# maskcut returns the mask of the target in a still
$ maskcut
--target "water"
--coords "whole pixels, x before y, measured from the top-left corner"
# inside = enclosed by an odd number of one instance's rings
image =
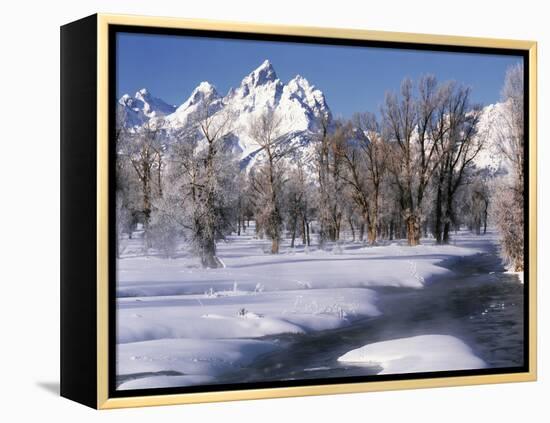
[[[279,349],[256,360],[246,368],[217,378],[217,383],[234,383],[373,375],[380,371],[379,367],[354,366],[337,362],[337,358],[350,350],[375,342],[418,335],[437,334],[456,336],[470,346],[475,355],[483,359],[490,368],[523,366],[524,341],[523,310],[524,286],[518,282],[517,276],[505,273],[495,247],[491,245],[481,254],[443,265],[453,271],[451,275],[433,281],[421,289],[393,288],[374,288],[379,294],[378,306],[383,315],[378,317],[360,319],[342,328],[314,333],[277,335],[263,338],[281,345]]]

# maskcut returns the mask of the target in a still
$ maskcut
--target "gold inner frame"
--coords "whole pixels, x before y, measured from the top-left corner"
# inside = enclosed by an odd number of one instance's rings
[[[97,405],[99,409],[257,399],[330,394],[338,394],[390,390],[456,386],[512,382],[533,381],[537,380],[537,301],[537,149],[537,42],[530,41],[498,39],[345,29],[239,23],[223,21],[99,14],[97,21],[97,67],[97,239]],[[208,392],[198,393],[108,398],[108,300],[108,144],[109,140],[108,125],[108,71],[108,28],[110,24],[168,28],[179,28],[318,37],[475,47],[483,47],[524,50],[528,52],[529,68],[529,198],[529,299],[529,372],[501,374],[401,380],[274,388]]]

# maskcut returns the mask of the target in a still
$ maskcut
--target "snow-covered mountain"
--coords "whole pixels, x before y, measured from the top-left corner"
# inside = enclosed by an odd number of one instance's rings
[[[506,112],[504,103],[496,103],[485,106],[482,110],[478,125],[478,136],[482,138],[484,143],[483,147],[474,160],[475,165],[480,169],[486,169],[491,174],[507,172],[509,164],[502,158],[502,154],[499,146],[501,133],[506,130],[507,125],[504,122]]]
[[[188,99],[179,106],[170,105],[149,93],[146,89],[141,89],[132,97],[126,94],[119,99],[118,106],[125,125],[131,128],[140,126],[149,121],[157,121],[162,118],[168,132],[180,130],[195,121],[197,114],[204,112],[204,107],[208,106],[210,116],[219,113],[230,112],[232,116],[230,128],[231,135],[227,137],[232,149],[240,155],[242,167],[249,167],[261,157],[258,146],[250,135],[251,124],[265,111],[269,109],[275,111],[282,120],[280,132],[287,135],[287,142],[297,145],[295,157],[306,159],[314,152],[311,140],[318,128],[321,117],[331,120],[331,111],[323,93],[300,74],[285,83],[279,79],[273,65],[266,59],[260,66],[244,77],[237,88],[231,88],[225,96],[220,95],[211,82],[203,81],[194,89]],[[498,121],[502,118],[504,105],[499,103],[486,106],[483,110],[479,125],[479,135],[486,139],[485,145],[474,161],[478,168],[485,169],[491,173],[502,171],[503,164],[498,149]]]
[[[257,159],[258,146],[250,137],[250,126],[254,119],[267,110],[274,110],[281,118],[281,132],[287,134],[288,142],[297,143],[304,147],[299,150],[301,155],[307,154],[310,139],[317,128],[321,117],[331,119],[331,112],[323,93],[302,76],[298,75],[286,83],[279,79],[271,63],[266,59],[259,67],[243,78],[239,86],[231,89],[223,98],[211,83],[204,81],[197,86],[186,101],[176,108],[151,95],[145,90],[140,90],[133,98],[126,94],[118,101],[125,112],[125,125],[129,127],[139,126],[150,119],[162,118],[169,131],[181,129],[193,122],[195,116],[207,106],[211,114],[220,113],[224,111],[231,112],[233,117],[231,126],[232,140],[235,149],[240,152],[243,165],[249,165]]]
[[[165,122],[169,128],[176,129],[184,127],[192,122],[194,117],[203,112],[203,108],[207,105],[209,109],[209,114],[213,114],[222,109],[225,105],[222,98],[218,93],[213,85],[208,82],[203,81],[195,88],[189,98],[170,115],[166,117]]]
[[[170,105],[158,98],[151,95],[147,89],[143,88],[136,92],[133,98],[127,94],[123,95],[118,102],[119,112],[121,112],[124,117],[126,126],[132,127],[141,125],[150,119],[166,116],[172,114],[176,109],[175,105]]]

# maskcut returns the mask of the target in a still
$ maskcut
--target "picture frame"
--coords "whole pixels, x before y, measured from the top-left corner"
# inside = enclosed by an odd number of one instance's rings
[[[329,394],[531,381],[536,380],[537,370],[536,318],[537,258],[537,43],[526,41],[362,30],[268,25],[188,19],[96,14],[61,26],[61,395],[93,408],[100,409]],[[469,54],[483,56],[511,56],[521,58],[523,65],[523,117],[524,221],[522,307],[522,365],[452,368],[437,371],[415,370],[392,373],[303,378],[288,377],[240,382],[238,373],[229,382],[221,379],[179,386],[137,385],[133,388],[119,390],[117,367],[123,359],[139,360],[137,353],[122,355],[117,336],[125,322],[116,321],[117,312],[122,316],[118,283],[120,268],[115,253],[117,247],[116,222],[117,150],[116,146],[118,87],[124,77],[118,65],[121,46],[116,41],[119,34],[147,35],[225,41],[242,41],[295,45],[366,48],[377,50],[427,52],[435,54]],[[243,305],[241,315],[263,318],[263,314],[250,313]],[[432,350],[447,348],[438,337]],[[231,289],[236,292],[241,281],[233,280]],[[137,367],[133,374],[154,373]],[[163,370],[158,375],[170,376],[174,374]],[[429,342],[434,339],[421,338],[419,342]],[[350,312],[339,307],[339,314]],[[481,310],[483,316],[493,310]],[[149,296],[163,296],[156,291]],[[141,317],[140,310],[131,315]],[[297,322],[286,319],[284,324]]]

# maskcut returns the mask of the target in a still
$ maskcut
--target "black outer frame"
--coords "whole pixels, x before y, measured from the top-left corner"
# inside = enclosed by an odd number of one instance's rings
[[[97,180],[97,67],[98,63],[97,40],[97,14],[61,27],[61,34],[61,395],[97,409],[97,270]],[[150,395],[160,395],[267,388],[320,385],[375,381],[403,380],[529,372],[529,281],[528,260],[525,261],[524,310],[524,366],[518,367],[374,376],[265,382],[117,391],[115,387],[116,361],[116,303],[115,256],[109,254],[109,340],[108,351],[109,373],[109,399]],[[115,33],[122,32],[198,36],[225,38],[387,48],[508,55],[522,56],[524,63],[525,123],[529,116],[529,51],[495,48],[448,46],[412,43],[337,39],[282,35],[255,34],[221,31],[159,28],[119,25],[109,25],[108,53],[109,63],[109,105],[116,104],[116,44]],[[114,144],[109,141],[109,222],[115,222],[114,204],[116,183]],[[529,222],[529,171],[525,176],[526,197],[524,210],[525,222]],[[109,140],[114,139],[114,108],[109,107]],[[116,241],[114,223],[109,228],[109,251],[113,252]],[[529,228],[525,226],[525,257],[529,257]],[[525,167],[529,169],[529,143],[525,142]],[[529,140],[529,125],[525,125],[525,139]]]
[[[97,255],[96,251],[97,239],[97,180],[97,15],[93,15],[61,27],[61,111],[61,170],[60,175],[61,201],[60,205],[61,231],[60,271],[61,277],[61,323],[60,367],[61,375],[60,392],[62,396],[97,409],[97,273],[96,269]]]

